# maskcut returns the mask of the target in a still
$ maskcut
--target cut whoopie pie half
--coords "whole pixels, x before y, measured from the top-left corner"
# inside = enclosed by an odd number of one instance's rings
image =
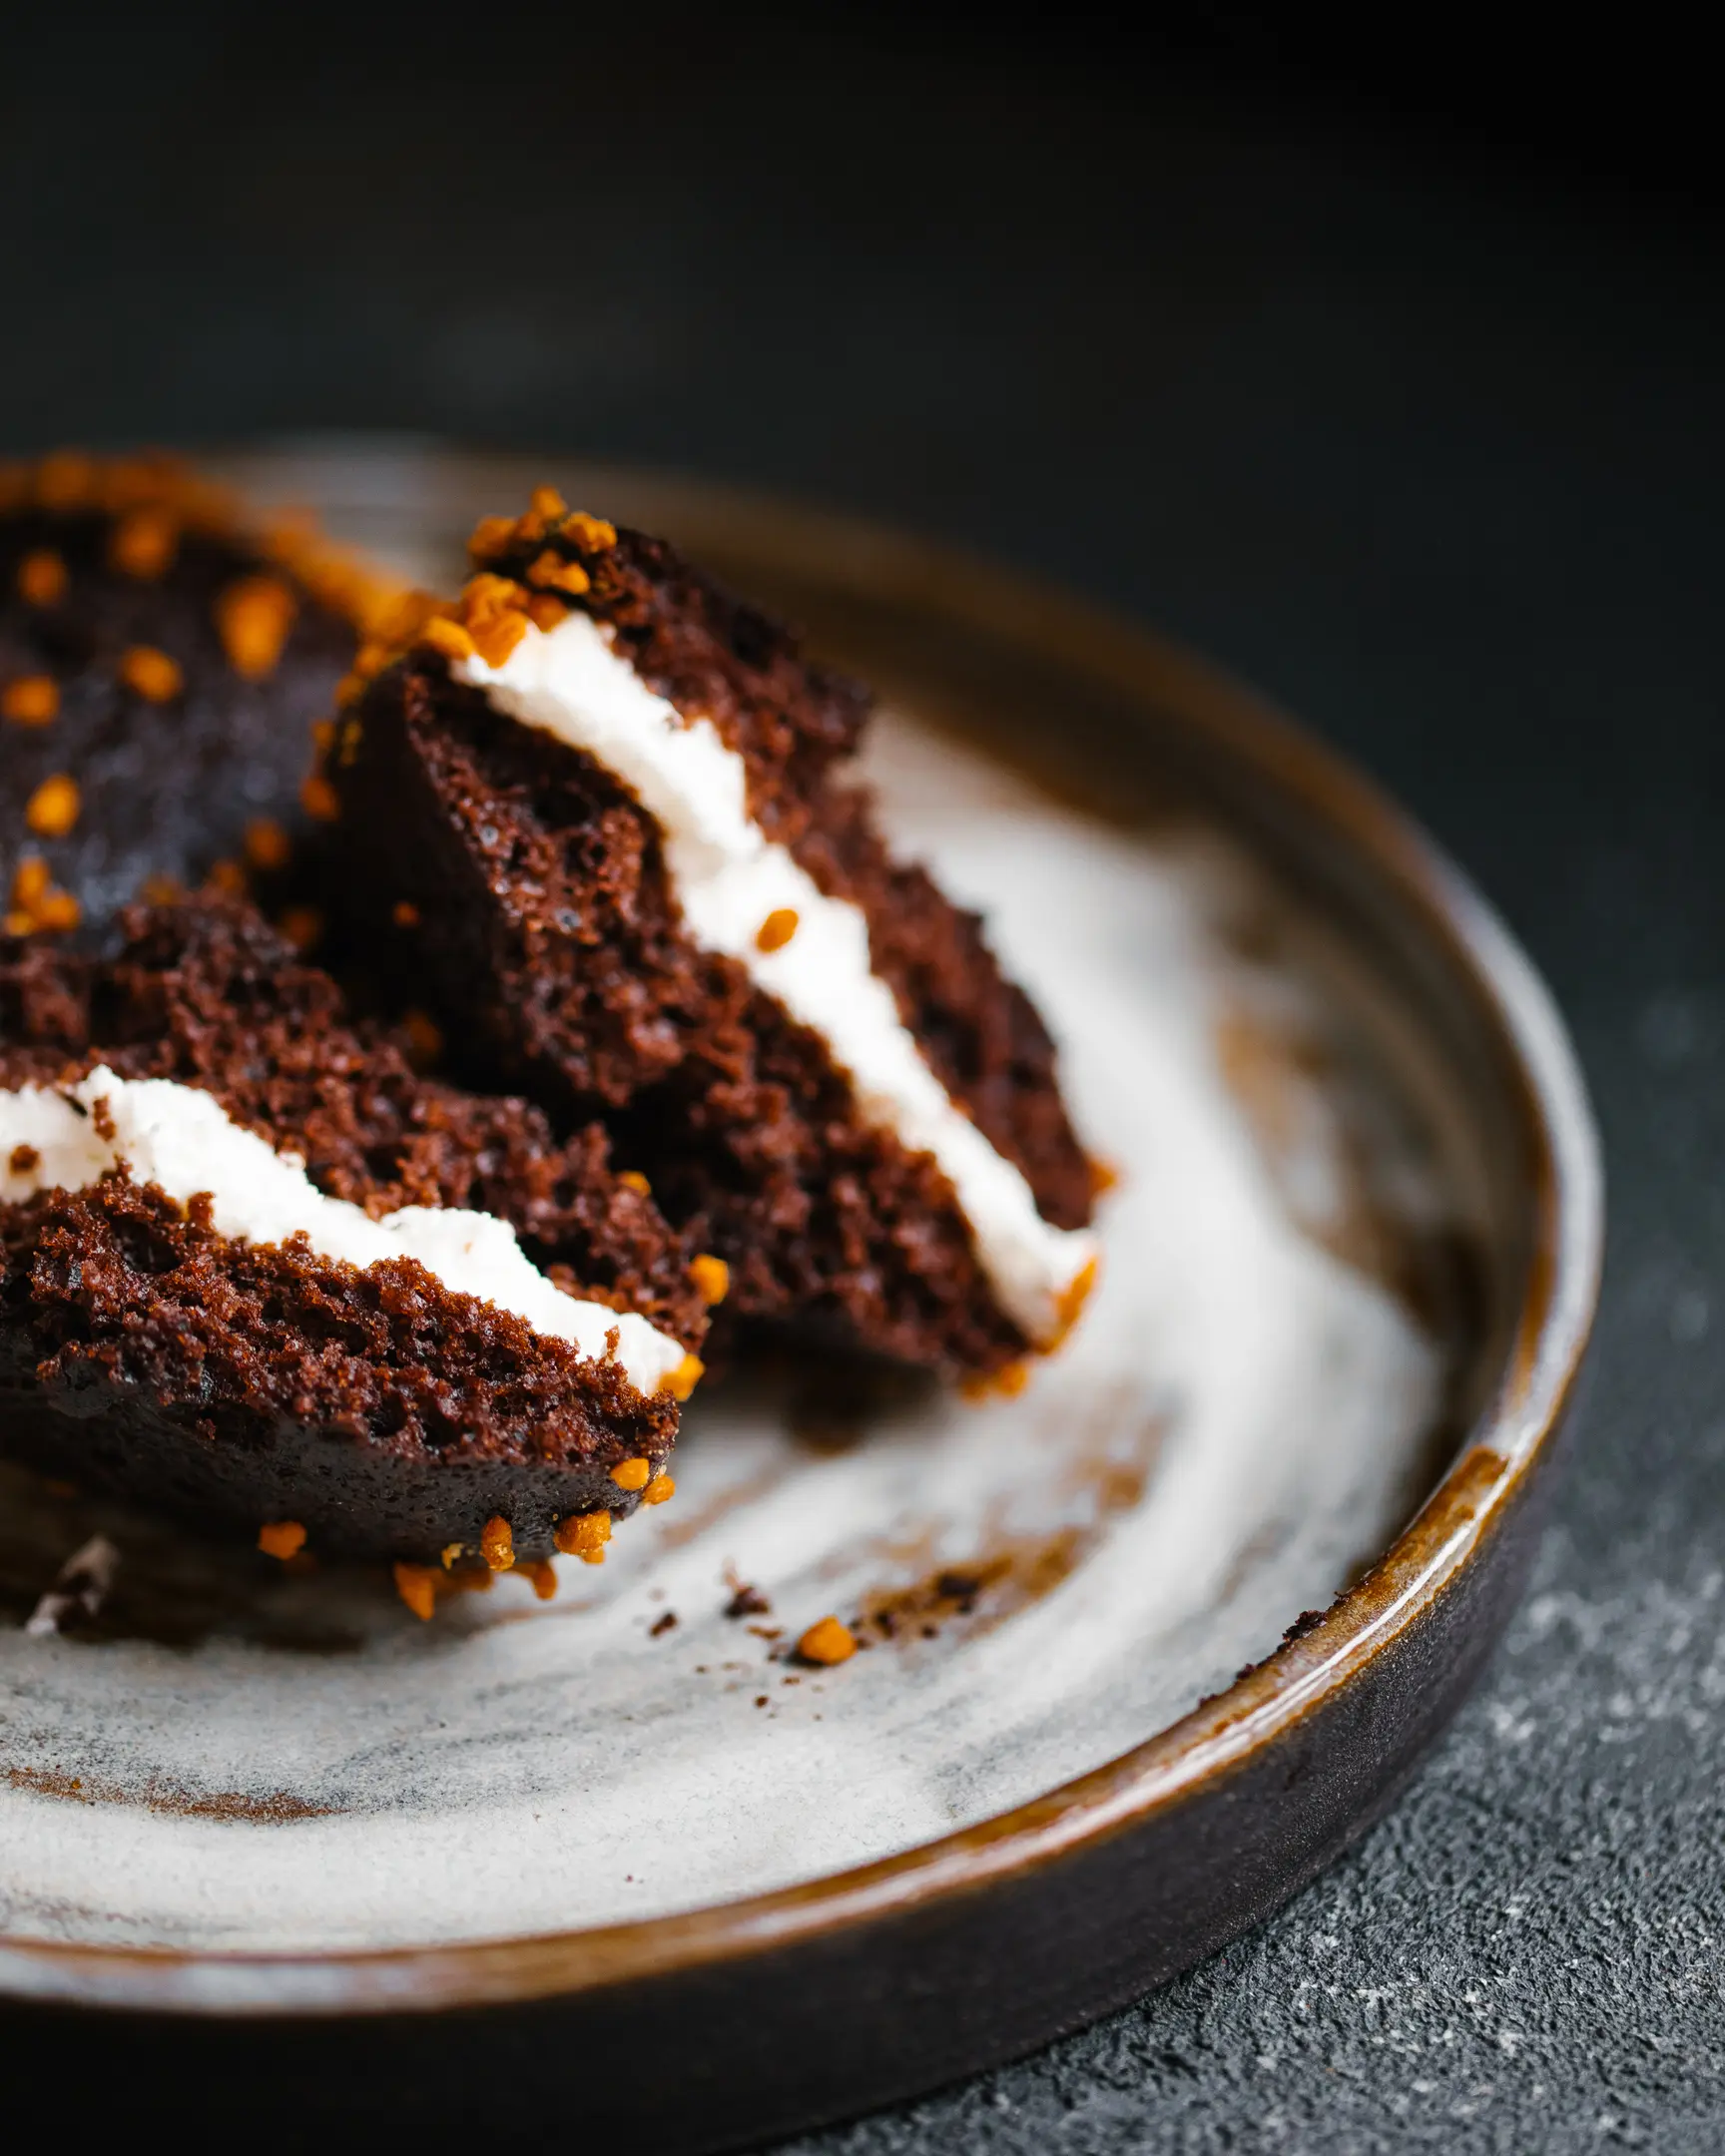
[[[601,1557],[613,1521],[670,1493],[667,1459],[724,1269],[666,1224],[638,1175],[613,1170],[608,1137],[593,1125],[558,1140],[541,1112],[516,1097],[476,1097],[416,1070],[409,1040],[349,1019],[338,990],[241,900],[210,893],[122,915],[117,950],[87,955],[43,934],[0,940],[0,1449],[86,1488],[262,1535],[266,1549],[394,1558],[406,1598],[425,1610],[441,1576],[524,1564],[548,1592],[554,1550]]]
[[[949,1374],[988,1377],[1060,1342],[1094,1277],[1093,1172],[1061,1102],[1053,1043],[1029,999],[997,966],[977,918],[950,903],[923,869],[892,857],[850,763],[870,710],[866,692],[811,663],[791,634],[712,584],[661,541],[573,512],[546,488],[521,519],[486,519],[471,542],[479,571],[452,605],[429,603],[387,663],[369,653],[349,691],[325,771],[339,810],[333,834],[344,899],[374,938],[396,936],[402,960],[476,1071],[523,1089],[564,1119],[602,1115],[644,1170],[664,1215],[730,1268],[728,1316]]]

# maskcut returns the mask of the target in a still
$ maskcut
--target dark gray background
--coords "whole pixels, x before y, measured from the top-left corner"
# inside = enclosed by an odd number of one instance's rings
[[[1499,903],[1557,987],[1590,1074],[1610,1156],[1612,1239],[1592,1395],[1531,1594],[1485,1687],[1387,1826],[1272,1923],[1163,1993],[1034,2059],[917,2106],[798,2144],[808,2152],[1660,2148],[1724,2146],[1725,1273],[1725,670],[1720,662],[1725,324],[1705,176],[1671,139],[1600,142],[1543,64],[1526,69],[1526,126],[1507,95],[1452,114],[1370,72],[1339,89],[1279,63],[1061,34],[836,18],[766,40],[748,17],[596,27],[573,12],[354,28],[351,16],[43,23],[9,34],[0,99],[0,428],[7,448],[391,427],[679,467],[884,515],[1058,577],[1204,646],[1359,757],[1419,812]]]

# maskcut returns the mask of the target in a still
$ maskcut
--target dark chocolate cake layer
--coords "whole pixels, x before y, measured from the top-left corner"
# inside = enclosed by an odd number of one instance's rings
[[[676,1429],[675,1401],[638,1394],[617,1372],[489,1305],[448,1291],[410,1259],[362,1270],[290,1248],[256,1248],[219,1237],[156,1191],[115,1179],[79,1193],[55,1192],[0,1210],[0,1448],[81,1486],[255,1534],[265,1522],[296,1522],[313,1553],[383,1556],[420,1564],[479,1556],[488,1523],[506,1519],[515,1561],[548,1558],[561,1521],[633,1512],[662,1469]]]
[[[224,496],[167,462],[104,463],[65,455],[0,475],[0,904],[18,924],[99,926],[154,877],[192,885],[220,862],[229,877],[279,874],[324,804],[305,790],[313,759],[309,728],[330,713],[338,683],[352,665],[365,622],[384,607],[383,588],[361,571],[338,562],[301,534],[271,540],[250,532]]]
[[[484,1082],[516,1084],[566,1118],[603,1112],[673,1220],[732,1268],[728,1319],[765,1319],[935,1369],[987,1372],[1021,1355],[1033,1338],[1000,1304],[955,1189],[931,1154],[905,1147],[879,1115],[867,1116],[826,1038],[765,993],[744,961],[698,941],[682,906],[661,824],[611,766],[550,729],[509,716],[483,680],[534,632],[551,640],[573,610],[602,622],[605,667],[621,660],[644,690],[685,699],[671,724],[708,721],[746,770],[748,808],[763,839],[782,846],[822,897],[856,908],[866,931],[867,957],[928,1072],[1022,1182],[1045,1230],[1077,1229],[1090,1217],[1092,1175],[1060,1101],[1050,1040],[1027,998],[999,972],[975,918],[950,905],[924,871],[893,861],[873,826],[868,796],[833,770],[858,725],[831,741],[804,723],[818,699],[789,639],[772,643],[778,734],[761,716],[764,688],[748,721],[714,718],[724,681],[677,654],[713,648],[712,600],[665,549],[579,517],[549,524],[536,512],[529,547],[481,527],[478,545],[493,567],[347,710],[328,772],[341,808],[334,835],[347,903],[370,939],[397,936],[401,972],[431,998]],[[812,785],[774,795],[778,772],[758,742],[817,740]],[[1044,1346],[1064,1319],[1058,1294],[1034,1340]],[[620,626],[605,611],[618,587],[629,597]],[[764,920],[757,947],[771,952],[777,920]],[[549,589],[561,567],[586,582]],[[689,609],[688,641],[679,642],[678,605]]]

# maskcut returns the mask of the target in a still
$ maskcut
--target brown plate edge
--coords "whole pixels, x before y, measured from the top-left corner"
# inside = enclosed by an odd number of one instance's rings
[[[701,526],[767,558],[820,559],[843,585],[878,598],[913,598],[990,634],[1025,643],[1149,702],[1194,736],[1207,736],[1351,848],[1396,892],[1473,995],[1506,1054],[1529,1144],[1535,1229],[1526,1288],[1498,1392],[1426,1504],[1377,1565],[1309,1629],[1221,1693],[1120,1758],[1009,1812],[880,1862],[745,1900],[620,1925],[433,1947],[313,1954],[238,1954],[0,1939],[0,1997],[205,2017],[429,2012],[543,1999],[690,1970],[901,1915],[1051,1865],[1166,1812],[1263,1753],[1359,1675],[1459,1580],[1500,1525],[1556,1435],[1579,1373],[1596,1304],[1603,1243],[1603,1182],[1598,1143],[1581,1073],[1548,990],[1497,916],[1466,879],[1371,781],[1256,695],[1181,647],[1060,589],[859,520],[657,475],[585,469],[596,498],[607,485],[698,544]],[[485,459],[488,468],[538,473],[544,466]]]

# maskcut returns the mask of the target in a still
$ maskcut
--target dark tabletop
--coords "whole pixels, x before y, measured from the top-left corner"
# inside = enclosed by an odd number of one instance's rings
[[[591,39],[522,17],[368,35],[339,61],[326,22],[136,16],[98,36],[71,10],[9,36],[0,94],[0,446],[221,439],[299,430],[392,428],[638,460],[800,494],[944,535],[1068,582],[1206,648],[1358,757],[1404,798],[1498,902],[1552,982],[1579,1039],[1610,1156],[1611,1243],[1591,1393],[1531,1592],[1485,1685],[1387,1825],[1277,1918],[1171,1988],[1030,2060],[918,2105],[799,2143],[806,2152],[1715,2148],[1725,2144],[1725,407],[1719,250],[1681,162],[1637,180],[1550,142],[1530,156],[1361,96],[1341,104],[1206,76],[1154,52],[861,25],[750,40],[725,13],[672,40],[647,27]]]

